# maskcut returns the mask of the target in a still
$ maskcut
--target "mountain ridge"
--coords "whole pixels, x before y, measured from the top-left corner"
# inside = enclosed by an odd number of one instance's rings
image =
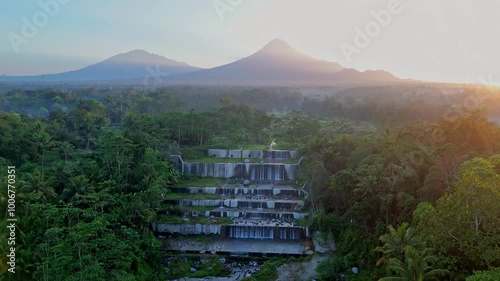
[[[273,39],[256,52],[248,56],[227,64],[207,69],[200,68],[139,49],[115,55],[99,62],[80,69],[61,73],[32,76],[1,76],[0,81],[80,81],[125,81],[129,83],[138,83],[152,77],[159,81],[155,86],[163,84],[235,85],[335,85],[344,83],[361,84],[393,83],[403,81],[385,70],[368,70],[361,72],[352,68],[347,68],[336,62],[321,60],[300,52],[281,39]]]
[[[0,81],[69,81],[73,82],[84,81],[97,81],[120,80],[137,79],[147,77],[155,74],[177,74],[200,70],[201,68],[189,65],[189,64],[170,59],[160,55],[154,54],[140,49],[136,49],[131,51],[115,55],[94,64],[75,70],[51,74],[46,74],[31,76],[4,76],[0,77]]]
[[[216,84],[237,85],[268,85],[301,84],[308,85],[312,84],[321,85],[329,85],[339,83],[388,82],[395,82],[400,80],[385,70],[371,70],[360,72],[354,69],[345,67],[336,62],[324,61],[302,53],[293,48],[285,41],[278,39],[274,39],[265,45],[256,52],[248,56],[227,64],[212,68],[184,74],[171,76],[166,79],[166,83],[183,84],[208,84],[212,85]]]

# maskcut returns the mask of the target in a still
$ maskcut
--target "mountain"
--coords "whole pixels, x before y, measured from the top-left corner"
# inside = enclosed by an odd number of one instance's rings
[[[161,76],[190,72],[202,69],[194,67],[182,62],[175,61],[159,55],[149,53],[143,50],[134,50],[129,52],[116,55],[98,63],[85,67],[81,69],[62,73],[33,76],[0,76],[0,81],[100,81],[122,80],[129,79],[151,79],[156,78],[156,75]]]
[[[27,81],[31,82],[52,81],[73,81],[77,82],[94,81],[103,83],[114,82],[132,84],[156,84],[161,83],[172,84],[227,85],[366,85],[405,82],[387,72],[379,70],[370,70],[362,72],[350,68],[346,68],[337,63],[317,59],[301,53],[282,40],[274,39],[257,52],[247,57],[225,65],[209,69],[202,69],[141,50],[137,50],[117,55],[98,63],[78,70],[56,74],[33,76],[0,76],[0,81]]]
[[[341,65],[335,62],[330,62],[317,59],[299,52],[283,41],[278,39],[274,39],[257,52],[247,57],[225,65],[213,68],[180,75],[175,75],[167,78],[167,83],[212,84],[245,85],[266,85],[313,84],[328,85],[340,83],[365,83],[392,82],[400,80],[389,73],[384,71],[370,71],[360,72],[354,69],[345,68]]]

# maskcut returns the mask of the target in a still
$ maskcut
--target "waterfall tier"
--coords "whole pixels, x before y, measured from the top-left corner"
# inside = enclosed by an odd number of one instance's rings
[[[298,227],[292,227],[288,226],[284,227],[276,226],[254,225],[213,225],[191,224],[154,224],[153,229],[156,233],[167,234],[196,235],[202,234],[207,235],[221,235],[228,238],[245,239],[297,240],[306,238],[306,228]]]
[[[229,208],[252,209],[256,209],[260,210],[265,209],[275,209],[295,211],[300,211],[304,206],[304,200],[262,200],[240,199],[172,199],[167,201],[167,202],[171,204],[176,205],[183,207],[196,207],[200,206],[205,207],[225,207]]]
[[[194,235],[201,234],[210,235],[210,234],[217,235],[221,235],[221,229],[222,225],[216,225],[194,224],[153,224],[153,231],[164,234],[171,234]]]
[[[294,150],[251,150],[231,149],[227,150],[221,149],[208,149],[208,157],[225,158],[258,158],[263,159],[284,161],[296,158],[299,156],[298,151]]]
[[[226,178],[245,179],[259,181],[283,181],[294,180],[298,178],[299,168],[300,164],[268,163],[221,163],[191,162],[185,162],[180,155],[171,155],[170,158],[173,164],[179,169],[182,174],[204,177]]]
[[[210,217],[217,217],[240,218],[248,219],[269,220],[275,220],[290,221],[303,219],[307,217],[307,213],[303,213],[287,211],[281,211],[279,210],[275,211],[267,210],[258,211],[260,210],[237,209],[227,209],[217,208],[211,211],[182,210],[167,210],[162,212],[162,214],[175,216],[190,217],[198,217],[200,216],[209,218]]]
[[[247,195],[260,196],[274,197],[278,196],[283,197],[301,197],[305,195],[305,194],[302,190],[288,186],[284,187],[280,186],[269,185],[257,186],[229,185],[225,185],[221,187],[194,187],[178,188],[175,190],[177,193],[198,194],[198,193],[219,195],[224,196],[234,196],[238,195],[243,196]]]
[[[205,163],[181,162],[180,171],[186,175],[193,175],[203,177],[226,178],[245,179],[259,181],[283,181],[294,180],[298,178],[299,164],[265,163]]]

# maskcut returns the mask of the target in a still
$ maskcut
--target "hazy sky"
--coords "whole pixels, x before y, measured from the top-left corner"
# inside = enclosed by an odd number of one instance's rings
[[[211,67],[228,63],[251,54],[274,38],[281,38],[300,51],[321,59],[338,62],[343,65],[361,70],[370,69],[384,69],[400,77],[436,81],[477,82],[479,76],[500,82],[500,0],[448,0],[444,1],[432,0],[303,0],[111,0],[20,0],[12,1],[2,0],[0,6],[0,75],[28,75],[59,72],[77,69],[92,64],[116,54],[136,49],[142,49],[196,66]],[[388,5],[398,4],[397,13],[391,14],[391,19],[377,30],[373,24],[374,18],[373,13],[388,9]],[[370,42],[364,46],[355,44],[356,27],[363,31],[367,25],[371,30]],[[340,47],[343,42],[359,49],[347,60]],[[40,3],[58,3],[58,11],[47,15]],[[26,20],[37,27],[38,31],[26,37],[23,33]],[[220,14],[216,9],[217,4],[222,9],[224,4],[232,8]],[[18,54],[11,43],[13,37],[18,41]]]

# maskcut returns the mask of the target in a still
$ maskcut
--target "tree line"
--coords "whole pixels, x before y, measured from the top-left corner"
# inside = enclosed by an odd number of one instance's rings
[[[305,174],[309,182],[311,207],[316,215],[311,227],[325,234],[332,233],[338,248],[337,255],[321,264],[320,271],[324,280],[341,280],[341,274],[349,274],[353,280],[498,280],[500,263],[500,212],[497,206],[500,202],[500,129],[478,114],[456,119],[452,122],[441,120],[434,124],[417,124],[382,129],[359,138],[346,134],[331,138],[320,137],[305,146],[307,161]],[[359,275],[350,272],[352,266],[360,269]]]

